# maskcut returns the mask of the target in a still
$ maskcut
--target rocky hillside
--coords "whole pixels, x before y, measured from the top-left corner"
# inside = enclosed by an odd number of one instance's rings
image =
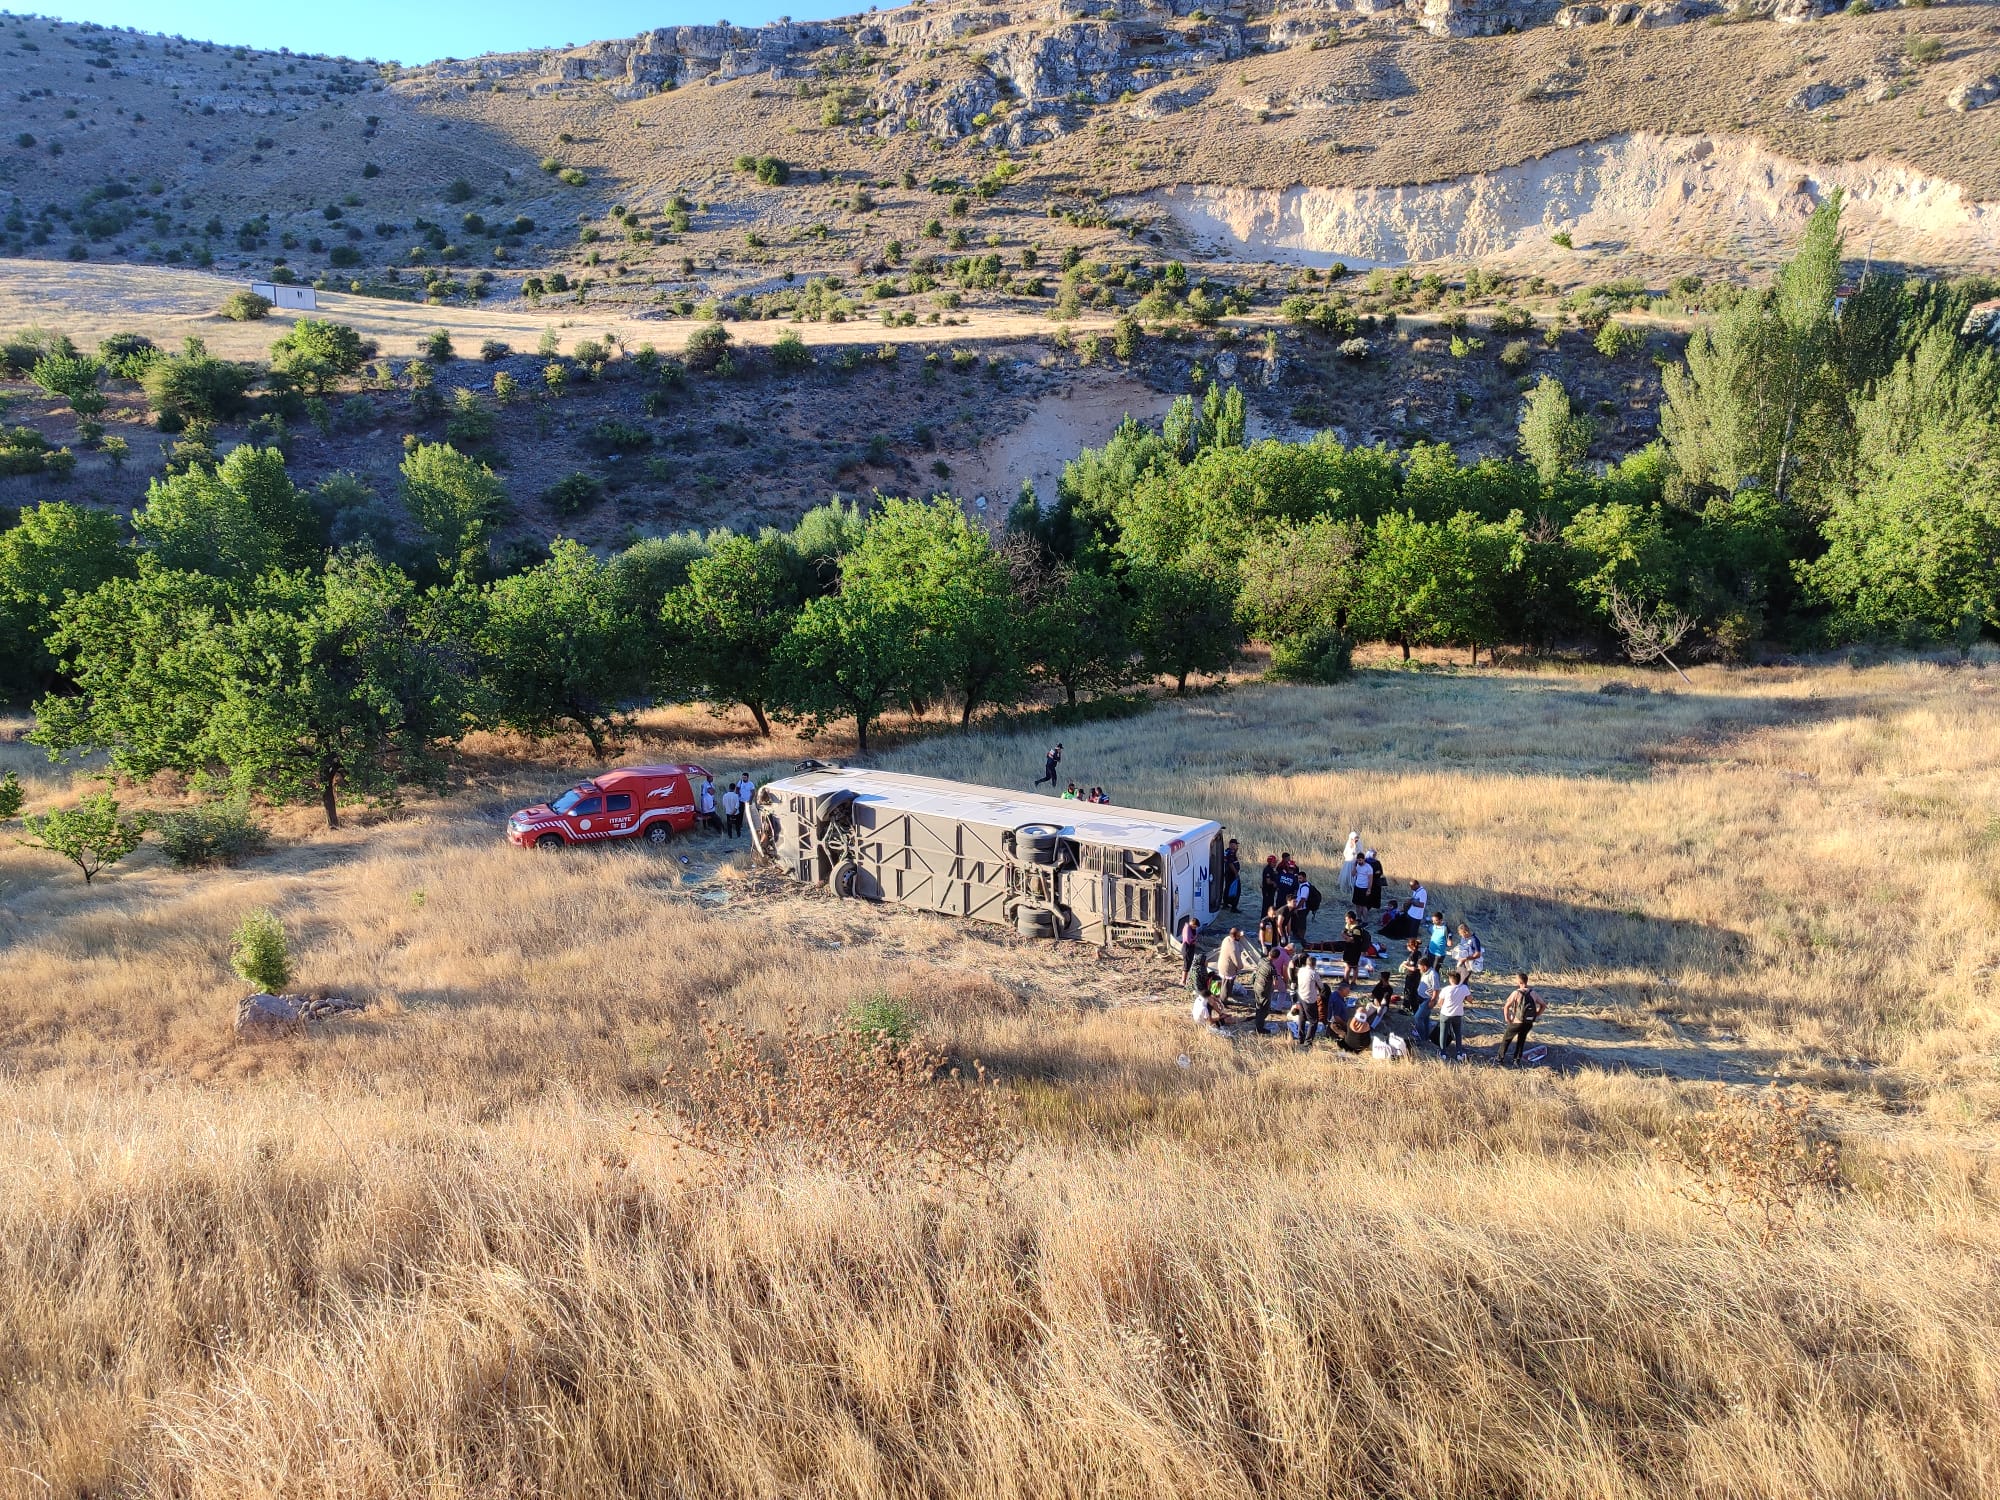
[[[2000,9],[1979,4],[1827,15],[1813,0],[1756,0],[1726,11],[1706,0],[1568,6],[1481,0],[1193,5],[1192,0],[1038,0],[1026,5],[929,4],[823,22],[676,28],[561,50],[442,61],[424,68],[268,53],[26,18],[0,22],[0,83],[10,95],[10,137],[0,141],[0,250],[8,255],[188,263],[469,296],[587,283],[598,297],[672,305],[799,285],[814,276],[899,276],[927,252],[990,252],[1004,281],[1029,289],[1069,253],[1207,259],[1225,276],[1251,262],[1470,261],[1510,252],[1559,284],[1645,266],[1736,271],[1759,260],[1832,185],[1857,198],[1857,230],[1885,226],[1884,252],[1942,265],[2000,265],[2000,111]],[[1366,196],[1431,183],[1477,199],[1509,171],[1540,184],[1505,207],[1505,232],[1447,233],[1431,221],[1456,212]],[[1216,205],[1217,192],[1349,192],[1332,210],[1290,212],[1280,197]],[[1729,170],[1665,176],[1648,163],[1719,150]],[[1762,204],[1748,217],[1678,221],[1748,193]],[[960,297],[977,305],[994,288],[976,271]],[[1415,211],[1418,232],[1384,232]],[[1615,156],[1569,163],[1565,150]]]

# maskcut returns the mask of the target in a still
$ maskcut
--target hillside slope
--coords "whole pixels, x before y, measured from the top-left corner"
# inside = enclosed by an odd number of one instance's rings
[[[2000,267],[2000,157],[1995,112],[1968,108],[2000,64],[2000,12],[1984,4],[1824,17],[1800,25],[1719,15],[1661,29],[1694,6],[1627,24],[1535,25],[1555,14],[1442,7],[1374,13],[1291,5],[1220,11],[1071,2],[1001,9],[927,5],[819,25],[688,28],[561,51],[443,62],[419,69],[266,53],[23,18],[0,27],[0,85],[11,95],[16,134],[0,145],[0,246],[9,255],[197,263],[264,273],[278,260],[300,277],[490,280],[489,295],[514,292],[528,272],[560,268],[622,298],[696,299],[888,264],[958,242],[1028,269],[1021,251],[1216,254],[1284,263],[1376,243],[1380,260],[1472,260],[1501,249],[1490,238],[1386,236],[1374,195],[1348,196],[1360,239],[1242,235],[1223,248],[1204,241],[1205,217],[1174,211],[1187,192],[1375,189],[1467,179],[1477,197],[1490,173],[1575,171],[1557,154],[1632,140],[1691,143],[1737,165],[1714,185],[1631,168],[1659,191],[1567,256],[1544,246],[1573,206],[1542,192],[1527,213],[1540,269],[1558,281],[1603,275],[1608,264],[1737,267],[1765,260],[1818,195],[1840,183],[1861,197],[1856,230],[1887,224],[1883,253],[1947,267]],[[1713,205],[1760,180],[1769,203],[1747,235]],[[736,165],[740,157],[781,158],[789,180],[765,184]],[[1435,34],[1524,23],[1508,36]]]

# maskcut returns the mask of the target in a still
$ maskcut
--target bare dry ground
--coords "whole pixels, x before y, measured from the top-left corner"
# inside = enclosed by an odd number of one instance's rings
[[[1496,983],[1480,986],[1470,1065],[1379,1065],[1189,1026],[1163,951],[1094,952],[784,887],[715,843],[539,859],[500,842],[503,814],[585,768],[567,752],[479,742],[456,792],[326,833],[283,811],[276,851],[228,872],[177,872],[148,849],[85,889],[45,855],[0,851],[0,1494],[891,1495],[1985,1496],[2000,1483],[1986,1429],[2000,1389],[1994,864],[2000,693],[1989,661],[1698,671],[1691,688],[1608,695],[1606,673],[1368,668],[1338,688],[1232,687],[1112,724],[909,738],[882,763],[1024,787],[1057,732],[1071,773],[1128,803],[1214,814],[1254,852],[1286,847],[1323,873],[1350,825],[1483,933],[1498,969],[1529,963],[1550,998],[1551,1069],[1491,1069]],[[963,1201],[803,1174],[717,1178],[635,1123],[664,1064],[687,1055],[698,1002],[754,1025],[827,1024],[873,992],[904,997],[925,1034],[992,1067],[1028,1146],[998,1198]],[[1768,1079],[1800,1084],[1840,1140],[1844,1194],[1807,1203],[1803,1233],[1770,1242],[1690,1201],[1662,1139],[1675,1121]],[[365,1015],[289,1041],[233,1042],[228,930],[266,904],[292,929],[304,983],[367,999]],[[628,755],[770,771],[809,747],[746,742],[732,723],[663,710]],[[26,745],[1,745],[40,808],[68,790]]]

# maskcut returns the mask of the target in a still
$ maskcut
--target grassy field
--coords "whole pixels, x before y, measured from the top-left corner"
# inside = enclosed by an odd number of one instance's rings
[[[1091,952],[787,888],[715,842],[538,859],[500,841],[503,814],[588,767],[500,740],[475,744],[458,790],[327,833],[280,811],[275,851],[227,872],[178,872],[148,848],[86,890],[70,870],[10,843],[0,866],[0,1495],[885,1495],[1986,1496],[2000,1487],[1989,1427],[2000,1396],[2000,1224],[1995,1215],[2000,676],[1991,662],[1699,672],[1683,690],[1606,694],[1601,673],[1369,669],[1333,689],[1240,685],[1125,721],[1064,729],[1065,771],[1129,804],[1208,812],[1257,852],[1286,847],[1323,872],[1350,826],[1482,931],[1499,969],[1531,964],[1548,998],[1552,1068],[1491,1068],[1498,984],[1480,989],[1469,1064],[1388,1066],[1190,1027],[1164,951]],[[993,1070],[1027,1145],[998,1197],[959,1200],[792,1170],[742,1177],[700,1170],[644,1120],[662,1070],[693,1047],[695,1008],[773,1028],[798,1004],[818,1026],[882,991],[906,1001],[926,1037]],[[1844,1188],[1774,1242],[1690,1199],[1667,1134],[1772,1080],[1800,1085],[1839,1147]],[[291,1040],[235,1042],[228,932],[254,906],[276,909],[298,942],[302,983],[367,1000],[367,1013]],[[1026,787],[1051,730],[906,738],[882,763]],[[808,747],[746,743],[728,722],[661,711],[627,755],[770,771]],[[35,809],[68,793],[30,746],[6,743]]]

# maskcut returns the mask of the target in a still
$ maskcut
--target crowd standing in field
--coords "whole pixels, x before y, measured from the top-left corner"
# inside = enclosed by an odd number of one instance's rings
[[[1485,971],[1485,947],[1468,920],[1451,925],[1420,879],[1410,880],[1407,896],[1381,904],[1387,878],[1376,851],[1363,846],[1358,833],[1350,833],[1332,890],[1349,903],[1338,936],[1314,942],[1311,923],[1322,902],[1321,888],[1287,851],[1267,855],[1260,872],[1261,909],[1254,936],[1241,925],[1230,926],[1210,962],[1198,920],[1185,916],[1175,934],[1181,953],[1183,982],[1194,992],[1193,1019],[1220,1029],[1244,1023],[1258,1035],[1272,1034],[1271,1017],[1282,1017],[1284,1033],[1300,1048],[1309,1048],[1323,1033],[1345,1052],[1401,1057],[1412,1042],[1431,1048],[1442,1058],[1463,1059],[1468,1008],[1476,1005],[1472,982]],[[1529,1062],[1528,1035],[1545,1008],[1523,971],[1500,1007],[1504,1029],[1497,1061]],[[1231,839],[1222,858],[1220,909],[1241,913],[1242,859],[1239,841]],[[1410,1017],[1406,1037],[1389,1024],[1398,1011]],[[1401,963],[1392,967],[1391,945],[1401,941]]]

